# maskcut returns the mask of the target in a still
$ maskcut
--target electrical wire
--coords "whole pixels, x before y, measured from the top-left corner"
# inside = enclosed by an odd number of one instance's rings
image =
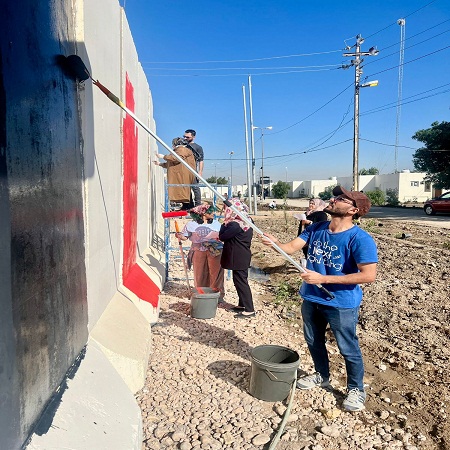
[[[189,61],[191,62],[184,61],[173,62],[158,61],[160,62],[151,61],[141,62],[141,64],[199,64],[222,63],[250,62],[260,61],[264,61],[278,59],[283,59],[297,57],[301,57],[335,53],[343,51],[340,48],[339,50],[335,50],[309,53],[288,55],[267,57],[263,58],[246,59],[226,60],[221,60],[199,61]]]
[[[406,18],[411,16],[416,13],[427,7],[433,3],[434,3],[438,0],[432,0],[432,1],[414,11],[402,17],[402,18]],[[367,39],[383,31],[384,31],[392,26],[397,25],[397,21],[394,21],[396,22],[390,24],[366,37],[366,39]]]
[[[307,119],[322,109],[333,101],[355,84],[353,83],[349,85],[324,104],[314,111],[300,120],[293,124],[276,132],[265,134],[265,136],[271,136],[285,131],[299,124]]]
[[[191,74],[193,75],[185,74],[187,75],[179,74],[148,74],[149,76],[154,77],[198,77],[196,78],[203,77],[225,77],[246,76],[250,75],[254,76],[267,75],[272,75],[294,73],[300,73],[315,72],[328,71],[340,69],[340,65],[333,68],[325,69],[299,70],[293,70],[276,72],[256,73],[250,73],[228,74]]]
[[[322,65],[300,66],[262,67],[240,67],[234,68],[230,67],[212,68],[175,68],[171,69],[165,68],[148,68],[145,70],[161,70],[182,71],[208,71],[231,70],[272,70],[274,69],[279,70],[284,69],[282,70],[289,69],[304,69],[317,68],[332,67],[336,67],[338,64],[330,64],[326,65]]]

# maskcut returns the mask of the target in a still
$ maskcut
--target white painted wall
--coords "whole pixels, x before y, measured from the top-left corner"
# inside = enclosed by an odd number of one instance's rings
[[[84,106],[86,119],[83,130],[85,145],[85,197],[86,253],[89,329],[92,329],[117,291],[121,291],[139,306],[151,307],[149,314],[158,314],[148,302],[144,305],[127,290],[121,287],[123,248],[123,195],[122,191],[123,175],[122,127],[125,113],[87,80],[84,89],[84,105],[93,105],[92,107]],[[109,0],[97,0],[84,3],[84,44],[79,44],[79,54],[89,67],[93,76],[125,102],[126,74],[134,87],[135,115],[155,133],[152,97],[146,77],[138,58],[130,29],[122,8]],[[143,129],[136,124],[138,139],[138,219],[137,223],[138,263],[158,286],[162,286],[164,273],[163,238],[164,233],[161,213],[164,206],[163,172],[157,170],[150,162],[156,150],[156,141]]]

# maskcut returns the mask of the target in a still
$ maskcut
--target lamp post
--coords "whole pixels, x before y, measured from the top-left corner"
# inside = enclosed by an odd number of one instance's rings
[[[232,150],[230,153],[229,151],[230,159],[230,178],[231,190],[233,190],[233,169],[232,160],[232,156],[234,153]]]
[[[217,185],[217,165],[220,165],[220,163],[212,163],[214,166],[214,172],[215,182]]]
[[[252,126],[253,130],[258,129],[262,130],[261,131],[261,135],[262,155],[261,172],[262,190],[262,194],[261,196],[263,200],[264,198],[264,186],[265,182],[264,177],[264,130],[272,130],[273,126],[266,127],[262,127]]]
[[[376,56],[380,52],[375,47],[371,47],[368,52],[360,52],[360,45],[364,42],[364,38],[359,33],[356,37],[355,49],[355,53],[344,53],[343,56],[350,57],[354,57],[356,58],[351,60],[351,65],[355,65],[355,80],[354,109],[354,136],[353,143],[354,141],[353,150],[353,190],[359,190],[358,183],[358,166],[359,144],[359,88],[366,87],[378,86],[378,80],[360,84],[360,77],[363,72],[361,65],[364,60],[360,56]],[[351,66],[343,66],[346,68]],[[350,47],[346,48],[350,50]]]

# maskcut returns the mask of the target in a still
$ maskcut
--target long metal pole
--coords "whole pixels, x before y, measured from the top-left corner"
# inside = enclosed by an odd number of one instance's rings
[[[125,112],[138,124],[171,154],[188,170],[202,182],[251,228],[258,234],[262,236],[265,234],[249,219],[245,216],[236,208],[195,170],[158,136],[147,126],[129,109],[125,105],[122,101],[98,81],[95,80],[89,75],[95,85],[113,102]],[[274,249],[276,250],[287,260],[302,273],[306,273],[306,270],[295,260],[283,250],[276,243],[269,239]],[[330,299],[335,298],[333,294],[328,291],[325,287],[320,284],[315,285]]]
[[[249,152],[248,133],[247,112],[246,108],[246,104],[245,85],[242,85],[243,100],[244,116],[245,138],[246,157],[247,171],[247,182],[248,198],[250,213],[254,212],[253,211],[253,207],[251,199],[251,178],[250,163]]]
[[[261,130],[261,135],[262,153],[262,160],[261,169],[262,181],[261,179],[262,187],[261,198],[263,199],[265,198],[264,191],[265,182],[264,179],[264,133],[262,128]]]
[[[355,85],[354,108],[354,134],[353,157],[353,190],[358,191],[358,165],[359,143],[359,97],[360,65],[360,43],[358,35],[356,42],[355,71]]]
[[[251,77],[249,74],[248,78],[249,88],[249,97],[250,119],[251,140],[252,162],[252,181],[253,203],[253,214],[257,215],[257,203],[256,180],[255,154],[254,143],[254,132],[253,121],[252,98],[252,90]]]

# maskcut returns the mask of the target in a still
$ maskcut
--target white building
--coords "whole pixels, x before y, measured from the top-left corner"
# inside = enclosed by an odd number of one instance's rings
[[[425,181],[426,173],[410,172],[408,169],[398,173],[374,175],[360,175],[358,182],[360,191],[372,191],[379,189],[385,193],[389,189],[396,189],[398,193],[398,198],[401,203],[414,201],[419,202],[423,202],[441,194],[441,190],[437,189],[429,182]],[[324,191],[326,187],[341,185],[347,189],[351,189],[353,183],[353,179],[350,175],[349,177],[332,177],[327,180],[317,180],[295,181],[290,182],[290,190],[287,198],[317,197],[319,193]]]

